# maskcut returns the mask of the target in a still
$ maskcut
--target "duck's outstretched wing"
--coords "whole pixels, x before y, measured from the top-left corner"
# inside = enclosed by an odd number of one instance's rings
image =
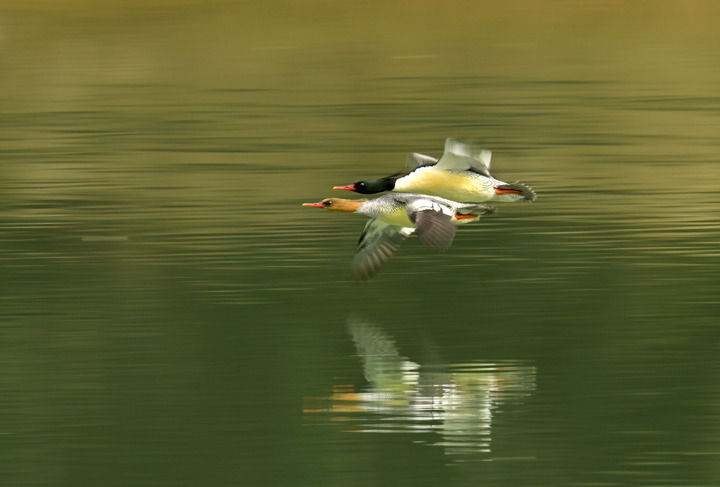
[[[490,170],[492,152],[485,149],[474,143],[470,143],[462,142],[456,139],[448,138],[445,143],[445,147],[443,155],[437,163],[437,168],[444,170],[470,170],[491,178]]]
[[[455,212],[454,208],[432,199],[417,197],[409,200],[406,204],[406,210],[410,219],[415,225],[416,234],[422,243],[427,246],[439,250],[445,250],[451,246],[456,231],[456,227],[452,222],[452,218]]]
[[[426,155],[419,153],[412,153],[407,155],[406,162],[406,171],[411,172],[419,167],[433,165],[437,163],[439,160],[431,156]]]
[[[352,275],[354,279],[363,280],[371,278],[392,256],[406,238],[413,233],[414,229],[409,227],[402,227],[388,224],[378,219],[370,219],[366,225],[360,237],[354,258],[352,262]]]

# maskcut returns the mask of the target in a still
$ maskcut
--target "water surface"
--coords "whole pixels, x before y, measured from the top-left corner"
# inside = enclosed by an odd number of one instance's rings
[[[454,2],[432,5],[273,2],[256,6],[226,2],[109,2],[102,8],[75,0],[57,6],[54,2],[12,3],[0,8],[0,324],[0,475],[3,485],[392,485],[714,486],[720,483],[720,362],[719,141],[720,125],[718,8],[713,2],[633,4],[614,2],[471,4]],[[410,238],[373,281],[353,284],[348,269],[364,219],[303,208],[300,203],[333,195],[332,186],[399,171],[408,151],[439,155],[447,136],[474,137],[493,150],[493,173],[502,180],[528,182],[539,194],[534,204],[499,204],[497,214],[460,229],[451,250],[437,255]]]

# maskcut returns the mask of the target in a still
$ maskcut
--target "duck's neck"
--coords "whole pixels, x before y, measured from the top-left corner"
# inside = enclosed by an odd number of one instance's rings
[[[367,199],[359,199],[355,200],[336,198],[333,205],[327,208],[334,211],[349,212],[356,212],[360,209],[361,205],[367,201]]]

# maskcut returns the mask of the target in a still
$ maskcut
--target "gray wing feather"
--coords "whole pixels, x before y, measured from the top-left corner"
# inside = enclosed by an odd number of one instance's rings
[[[412,153],[407,155],[406,162],[406,169],[411,171],[419,167],[433,165],[437,163],[438,159],[434,158],[434,157],[418,153]]]
[[[355,279],[363,280],[371,278],[392,256],[406,238],[413,233],[414,229],[410,228],[391,225],[376,219],[371,219],[366,225],[360,237],[355,255],[352,262],[352,274]]]
[[[414,222],[416,226],[416,232],[421,243],[431,248],[439,250],[445,250],[450,247],[454,238],[456,231],[456,227],[451,222],[451,216],[429,210],[424,210],[416,213]]]
[[[451,244],[454,238],[456,231],[455,225],[451,222],[455,209],[436,200],[425,198],[416,198],[408,202],[406,206],[407,212],[410,219],[415,225],[416,232],[421,242],[425,245],[434,249],[443,250],[447,249]]]
[[[490,172],[491,151],[484,149],[475,143],[468,143],[449,138],[446,140],[444,153],[437,164],[438,169],[449,170],[471,170],[491,178]]]

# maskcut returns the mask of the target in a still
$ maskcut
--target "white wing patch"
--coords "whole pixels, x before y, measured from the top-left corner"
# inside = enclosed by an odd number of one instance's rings
[[[406,210],[412,222],[414,219],[414,214],[421,211],[430,211],[450,216],[454,215],[454,210],[450,206],[442,204],[438,201],[427,198],[416,197],[407,202],[406,206]]]

